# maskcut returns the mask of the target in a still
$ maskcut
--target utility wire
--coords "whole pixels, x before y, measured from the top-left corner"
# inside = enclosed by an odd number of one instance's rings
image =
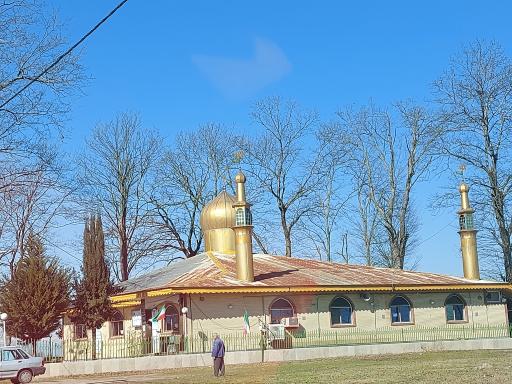
[[[47,67],[38,75],[29,82],[3,103],[0,105],[0,109],[4,108],[10,102],[17,97],[25,90],[35,82],[37,81],[45,74],[58,64],[62,59],[68,55],[84,41],[93,33],[104,23],[119,9],[129,0],[123,0],[99,22],[91,29],[77,42],[65,52],[58,57],[54,62]]]
[[[443,231],[443,230],[452,225],[455,223],[456,219],[453,219],[453,220],[441,228],[433,234],[419,242],[417,245],[418,246],[430,240],[434,237],[436,236]]]
[[[82,262],[82,259],[73,254],[47,239],[45,239],[45,242],[59,250],[64,253],[71,257],[77,261]]]

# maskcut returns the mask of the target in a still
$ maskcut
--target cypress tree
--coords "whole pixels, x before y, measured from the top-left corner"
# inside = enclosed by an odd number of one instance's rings
[[[110,280],[110,275],[108,267],[105,260],[105,250],[104,235],[100,216],[92,216],[86,220],[84,231],[83,240],[84,247],[83,252],[82,277],[80,280],[76,279],[74,285],[75,295],[73,301],[74,308],[71,317],[72,321],[76,323],[84,324],[87,329],[92,330],[92,358],[95,359],[96,345],[96,329],[100,327],[106,321],[111,319],[114,313],[109,297],[119,291]]]
[[[60,266],[57,259],[47,257],[40,239],[30,233],[25,246],[27,256],[20,260],[11,278],[4,277],[1,284],[0,306],[2,311],[8,313],[7,329],[10,334],[25,341],[33,342],[34,353],[36,341],[48,336],[59,327],[62,314],[69,306],[70,298],[70,282],[71,276],[70,271]]]

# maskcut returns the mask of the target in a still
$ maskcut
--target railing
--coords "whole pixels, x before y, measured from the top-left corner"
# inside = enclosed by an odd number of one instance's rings
[[[281,347],[279,348],[304,348],[318,346],[353,345],[364,344],[372,344],[395,343],[429,341],[456,340],[476,339],[485,338],[501,338],[510,336],[510,330],[507,325],[495,326],[488,326],[458,325],[457,326],[437,327],[425,327],[421,326],[403,327],[393,327],[385,328],[374,331],[368,331],[353,329],[347,329],[342,332],[336,331],[317,331],[307,332],[303,331],[287,332],[284,340],[276,340],[273,342]]]
[[[356,328],[348,328],[333,330],[287,330],[283,337],[277,338],[267,332],[255,332],[245,335],[241,333],[228,333],[219,335],[224,341],[227,351],[245,351],[271,349],[283,349],[351,345],[416,342],[423,341],[457,340],[512,337],[512,329],[507,325],[490,326],[468,325],[453,325],[441,327],[427,327],[419,326],[382,328],[377,330],[360,330]],[[63,359],[68,361],[98,359],[125,358],[152,355],[210,353],[214,334],[201,333],[184,338],[179,335],[162,336],[150,339],[143,339],[133,336],[122,338],[115,338],[108,340],[98,340],[93,352],[91,340],[69,340],[57,342],[38,341],[36,355],[45,357],[46,361],[58,361]],[[32,354],[32,344],[27,344],[22,347]]]
[[[179,353],[182,348],[182,338],[178,335],[170,335],[146,339],[134,336],[126,337],[114,338],[105,341],[101,340],[97,340],[93,351],[91,340],[68,340],[63,342],[64,352],[64,360],[79,360],[102,359],[120,358],[135,357],[149,355],[162,355]]]
[[[59,362],[63,360],[63,343],[60,339],[56,341],[54,340],[40,340],[36,342],[35,356],[43,357],[46,362]],[[31,355],[34,355],[34,344],[29,342],[24,342],[20,340],[16,340],[15,344],[20,347],[24,350]]]

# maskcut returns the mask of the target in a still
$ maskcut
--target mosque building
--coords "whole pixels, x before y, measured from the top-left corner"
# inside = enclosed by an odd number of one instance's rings
[[[194,337],[218,332],[222,334],[247,332],[252,333],[269,332],[273,335],[296,335],[327,331],[341,335],[348,332],[406,329],[474,327],[508,326],[507,309],[504,295],[511,287],[506,283],[480,279],[473,213],[468,197],[469,187],[465,183],[460,184],[461,208],[458,213],[464,277],[359,265],[341,264],[289,257],[253,253],[251,205],[246,201],[245,187],[246,178],[241,171],[236,176],[236,197],[223,191],[202,210],[200,221],[206,247],[203,253],[120,283],[123,291],[111,299],[118,312],[114,319],[104,324],[97,334],[102,341],[124,339],[137,335]],[[87,340],[88,332],[82,325],[72,323],[65,318],[64,339]]]

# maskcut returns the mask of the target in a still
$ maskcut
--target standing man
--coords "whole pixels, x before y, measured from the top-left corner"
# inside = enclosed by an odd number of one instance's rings
[[[215,334],[212,349],[212,353],[211,355],[213,359],[214,371],[214,376],[224,376],[225,371],[224,364],[225,346],[223,341],[218,334]]]

